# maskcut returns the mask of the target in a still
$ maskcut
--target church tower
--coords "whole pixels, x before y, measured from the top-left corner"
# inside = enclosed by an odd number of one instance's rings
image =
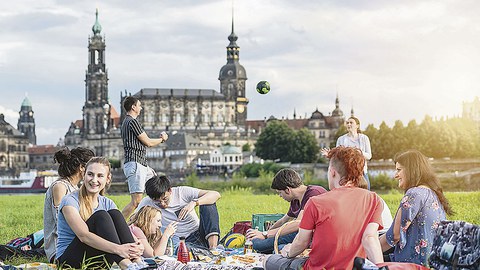
[[[27,137],[30,144],[35,145],[36,145],[35,123],[34,114],[30,100],[26,97],[25,97],[21,105],[21,107],[19,113],[19,117],[17,125],[17,129],[21,132]]]
[[[96,11],[96,21],[92,28],[93,36],[89,38],[88,53],[88,66],[86,71],[85,88],[85,103],[83,107],[83,133],[86,137],[91,134],[105,134],[111,129],[110,112],[110,106],[108,96],[108,73],[106,69],[105,58],[105,47],[106,47],[104,39],[100,34],[102,29],[98,19],[98,8]]]
[[[244,126],[247,118],[247,108],[248,100],[246,96],[245,82],[247,79],[245,68],[239,63],[239,47],[236,43],[238,37],[234,32],[233,11],[232,14],[232,30],[228,38],[230,42],[227,47],[227,63],[220,70],[219,76],[220,84],[220,91],[225,97],[226,101],[235,101],[235,115],[234,124],[238,126]]]

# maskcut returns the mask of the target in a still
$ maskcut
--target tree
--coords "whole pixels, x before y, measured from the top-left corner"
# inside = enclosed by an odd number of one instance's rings
[[[279,160],[284,162],[288,160],[289,153],[294,136],[294,131],[284,122],[276,120],[272,120],[268,122],[266,127],[260,135],[255,145],[256,153],[260,158],[270,160]]]
[[[289,144],[292,146],[290,152],[289,150],[289,155],[288,160],[293,163],[311,163],[316,161],[318,156],[319,150],[320,150],[315,138],[314,135],[304,128],[303,128],[295,132],[294,140]]]
[[[303,129],[296,131],[288,127],[288,126],[285,122],[274,120],[275,121],[270,121],[265,129],[260,135],[255,145],[256,153],[261,158],[269,160],[278,160],[282,162],[305,163],[315,162],[319,152],[319,147],[315,139],[314,135],[310,133],[307,129]]]

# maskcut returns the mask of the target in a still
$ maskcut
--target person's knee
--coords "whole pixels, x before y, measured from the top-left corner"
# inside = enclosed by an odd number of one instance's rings
[[[133,193],[135,194],[131,194],[131,200],[132,198],[131,203],[133,204],[134,208],[138,207],[138,206],[140,203],[143,197],[142,198],[142,193]]]
[[[108,214],[113,218],[111,219],[115,219],[122,218],[123,220],[123,216],[121,212],[117,209],[110,209],[112,210],[108,210]]]
[[[96,218],[106,218],[110,216],[107,211],[103,210],[99,210],[97,211],[96,211],[91,215],[89,219]]]

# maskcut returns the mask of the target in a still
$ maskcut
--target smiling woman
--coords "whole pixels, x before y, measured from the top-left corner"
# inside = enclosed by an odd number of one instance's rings
[[[80,189],[64,197],[59,207],[58,224],[57,259],[59,264],[77,268],[81,267],[82,263],[87,262],[91,266],[102,268],[108,268],[114,261],[123,269],[138,269],[144,266],[140,257],[143,252],[143,245],[135,241],[122,215],[113,201],[103,196],[106,187],[111,181],[110,163],[105,157],[94,157],[87,164],[85,170],[84,181]]]
[[[393,223],[387,233],[381,236],[380,241],[384,252],[393,247],[394,251],[390,256],[391,260],[397,262],[407,262],[426,265],[428,257],[431,252],[433,242],[434,230],[437,228],[441,221],[446,220],[446,214],[454,214],[448,201],[442,191],[440,183],[434,173],[432,168],[427,159],[422,153],[416,150],[409,150],[399,154],[395,157],[396,169],[395,177],[399,182],[398,186],[406,192],[401,201]]]

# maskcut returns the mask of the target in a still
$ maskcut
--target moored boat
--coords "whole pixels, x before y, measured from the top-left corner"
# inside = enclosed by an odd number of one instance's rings
[[[52,182],[56,180],[58,177],[54,171],[45,171],[37,172],[36,170],[32,170],[28,172],[21,172],[18,177],[4,176],[0,176],[0,193],[41,193],[45,192]]]

